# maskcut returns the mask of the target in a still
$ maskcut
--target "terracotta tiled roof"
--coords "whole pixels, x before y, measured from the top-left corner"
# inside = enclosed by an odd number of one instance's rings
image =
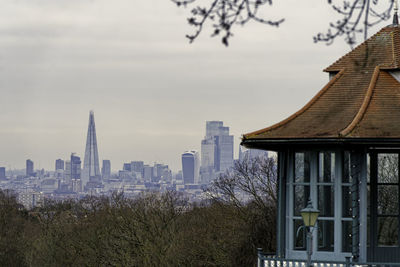
[[[270,127],[244,135],[242,140],[275,139],[322,138],[338,138],[342,139],[351,138],[400,138],[400,83],[388,72],[400,70],[400,27],[391,25],[384,28],[360,45],[328,67],[323,71],[337,73],[315,97],[303,108],[288,118]]]

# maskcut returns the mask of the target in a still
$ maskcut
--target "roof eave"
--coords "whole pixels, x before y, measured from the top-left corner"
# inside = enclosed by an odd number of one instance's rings
[[[367,148],[377,147],[386,148],[392,147],[395,148],[400,148],[400,138],[288,138],[283,138],[281,139],[242,139],[241,145],[247,148],[261,149],[265,150],[278,151],[287,150],[288,148],[295,149],[319,149],[362,148],[360,147]]]

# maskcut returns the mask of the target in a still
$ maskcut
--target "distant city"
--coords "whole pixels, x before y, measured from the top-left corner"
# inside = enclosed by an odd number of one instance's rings
[[[109,195],[115,192],[123,192],[126,197],[134,197],[143,192],[150,191],[160,191],[173,190],[183,192],[192,201],[198,201],[205,198],[203,189],[218,176],[234,166],[234,136],[229,134],[229,127],[223,125],[223,121],[207,121],[205,136],[201,143],[201,152],[190,150],[182,153],[182,170],[173,174],[168,165],[157,163],[151,165],[139,160],[120,164],[123,168],[116,173],[111,173],[111,162],[107,159],[102,159],[102,166],[100,171],[94,112],[90,111],[83,167],[81,159],[76,153],[72,153],[68,159],[55,159],[55,170],[34,170],[34,159],[26,159],[26,170],[8,170],[0,165],[0,188],[12,190],[18,195],[18,201],[28,209],[43,205],[45,199],[51,199],[60,200],[72,198],[78,199],[88,195]],[[250,150],[239,147],[239,161],[245,158],[252,158],[260,156],[268,157],[268,152],[260,150]]]

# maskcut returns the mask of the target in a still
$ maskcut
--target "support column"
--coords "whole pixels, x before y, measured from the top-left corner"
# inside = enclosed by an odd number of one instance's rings
[[[352,151],[350,156],[352,185],[351,187],[352,205],[352,248],[353,262],[358,262],[360,255],[360,199],[359,194],[361,171],[362,159],[362,153],[358,151]]]
[[[287,165],[289,153],[285,151],[286,152],[278,152],[278,181],[277,185],[278,187],[278,191],[277,198],[278,196],[277,205],[277,247],[277,256],[283,258],[285,257],[285,238],[286,238],[285,234],[286,224],[285,226],[286,220],[286,182],[288,163]]]

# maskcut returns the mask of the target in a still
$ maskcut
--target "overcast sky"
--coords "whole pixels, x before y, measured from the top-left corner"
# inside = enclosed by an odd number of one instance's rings
[[[72,151],[83,157],[90,109],[94,110],[100,159],[110,159],[114,171],[122,168],[123,161],[142,160],[148,163],[158,162],[168,164],[175,171],[181,169],[181,152],[193,149],[200,150],[200,141],[205,135],[205,120],[222,120],[235,137],[235,157],[239,146],[241,134],[266,127],[285,118],[303,106],[328,80],[328,75],[321,70],[349,51],[349,47],[341,40],[330,46],[313,43],[312,36],[317,32],[326,30],[329,22],[338,19],[325,1],[317,0],[300,1],[296,0],[275,1],[273,8],[267,7],[268,15],[277,19],[284,17],[286,21],[278,28],[251,23],[242,28],[236,28],[228,49],[221,45],[220,39],[210,38],[210,29],[206,28],[193,45],[183,37],[192,30],[185,22],[189,10],[179,9],[168,0],[12,0],[0,0],[0,165],[9,168],[25,168],[25,159],[30,158],[35,162],[35,168],[53,169],[55,158],[67,159]]]

